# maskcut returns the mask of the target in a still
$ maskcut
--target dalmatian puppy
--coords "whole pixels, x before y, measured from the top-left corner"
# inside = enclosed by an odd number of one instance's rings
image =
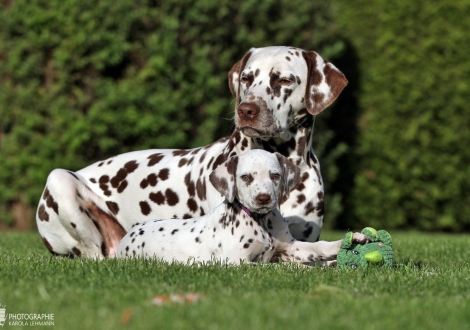
[[[286,221],[276,209],[281,194],[288,195],[298,182],[299,169],[283,156],[278,153],[273,154],[262,150],[251,150],[239,156],[233,156],[215,169],[209,177],[214,188],[225,197],[224,201],[204,216],[190,219],[151,220],[135,227],[123,237],[119,245],[117,257],[143,257],[182,262],[204,262],[219,261],[238,265],[241,261],[248,262],[263,262],[278,261],[309,262],[335,259],[342,241],[330,242],[321,241],[313,243],[296,241],[291,234]],[[355,233],[356,241],[365,242],[367,238],[359,233]]]
[[[252,48],[229,72],[229,87],[236,100],[235,113],[235,130],[232,135],[200,148],[185,150],[162,149],[158,150],[144,150],[122,154],[98,162],[76,172],[60,169],[53,170],[48,177],[45,189],[39,203],[36,216],[38,229],[44,243],[52,254],[103,258],[115,256],[120,240],[134,227],[150,219],[186,219],[204,216],[223,201],[223,196],[209,182],[211,172],[227,160],[253,149],[260,149],[281,154],[300,169],[299,182],[291,190],[289,195],[281,190],[278,200],[280,213],[287,223],[291,233],[298,241],[317,242],[323,224],[324,202],[323,184],[318,160],[312,148],[312,132],[314,118],[334,101],[347,83],[346,77],[333,65],[316,53],[292,47],[280,47]],[[175,225],[184,225],[182,221],[175,221]]]

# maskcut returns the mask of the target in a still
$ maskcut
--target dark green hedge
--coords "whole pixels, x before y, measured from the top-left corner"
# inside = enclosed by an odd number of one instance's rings
[[[232,65],[250,48],[272,45],[291,45],[317,51],[333,62],[343,54],[345,45],[334,31],[327,2],[270,0],[266,1],[250,0],[246,1],[178,0],[153,1],[135,0],[11,0],[4,3],[0,15],[0,149],[0,222],[12,223],[12,208],[19,204],[34,211],[49,172],[57,167],[75,170],[111,155],[128,151],[149,148],[193,147],[205,144],[231,132],[234,105],[227,83],[227,74]],[[327,144],[336,136],[327,126],[334,110],[329,109],[317,121],[317,150],[321,155],[324,175],[329,186],[338,178],[334,160],[348,148],[344,143]],[[331,220],[340,212],[340,194],[327,196]]]
[[[349,215],[346,222],[355,226],[370,225],[382,228],[412,228],[428,230],[446,230],[453,231],[470,230],[470,65],[469,57],[470,43],[469,0],[443,1],[364,1],[337,0],[335,10],[335,16],[343,34],[357,52],[361,75],[359,98],[361,113],[358,123],[360,134],[357,138],[356,145],[355,186],[348,200]]]

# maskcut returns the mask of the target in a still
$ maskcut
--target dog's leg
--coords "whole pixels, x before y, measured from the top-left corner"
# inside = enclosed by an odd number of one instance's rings
[[[341,246],[342,240],[334,241],[333,242],[321,241],[313,243],[297,241],[294,240],[289,243],[282,243],[276,248],[276,252],[271,261],[278,261],[305,262],[334,261],[336,258]],[[367,237],[360,233],[354,233],[353,239],[354,243],[365,244],[369,241]]]
[[[112,202],[107,204],[97,195],[88,188],[83,179],[78,174],[64,170],[56,169],[49,175],[46,187],[38,207],[37,218],[38,228],[44,243],[51,253],[59,255],[81,256],[102,258],[109,255],[114,245],[105,240],[99,230],[102,223],[108,222],[109,218],[116,218],[110,213],[104,212],[103,209],[112,211],[113,207]],[[120,227],[117,221],[114,221],[115,227]],[[94,208],[89,206],[94,204]]]

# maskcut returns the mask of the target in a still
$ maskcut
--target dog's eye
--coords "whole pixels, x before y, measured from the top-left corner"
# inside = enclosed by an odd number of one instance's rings
[[[292,84],[293,82],[290,80],[286,78],[280,78],[278,81],[279,84],[287,86]]]
[[[249,181],[249,176],[247,175],[242,175],[241,178],[243,181]]]
[[[271,179],[274,180],[279,180],[280,178],[280,174],[276,173],[272,173],[271,175]]]
[[[240,79],[240,81],[244,84],[248,83],[248,78],[246,76],[242,76]]]

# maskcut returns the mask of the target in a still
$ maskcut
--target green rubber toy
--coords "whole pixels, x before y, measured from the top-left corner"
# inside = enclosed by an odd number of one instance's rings
[[[366,268],[371,266],[389,268],[393,266],[393,255],[392,240],[390,234],[384,230],[376,230],[370,227],[366,227],[360,232],[369,238],[370,242],[364,245],[353,243],[353,232],[348,232],[342,242],[340,250],[337,257],[337,264],[340,268],[347,269]]]

